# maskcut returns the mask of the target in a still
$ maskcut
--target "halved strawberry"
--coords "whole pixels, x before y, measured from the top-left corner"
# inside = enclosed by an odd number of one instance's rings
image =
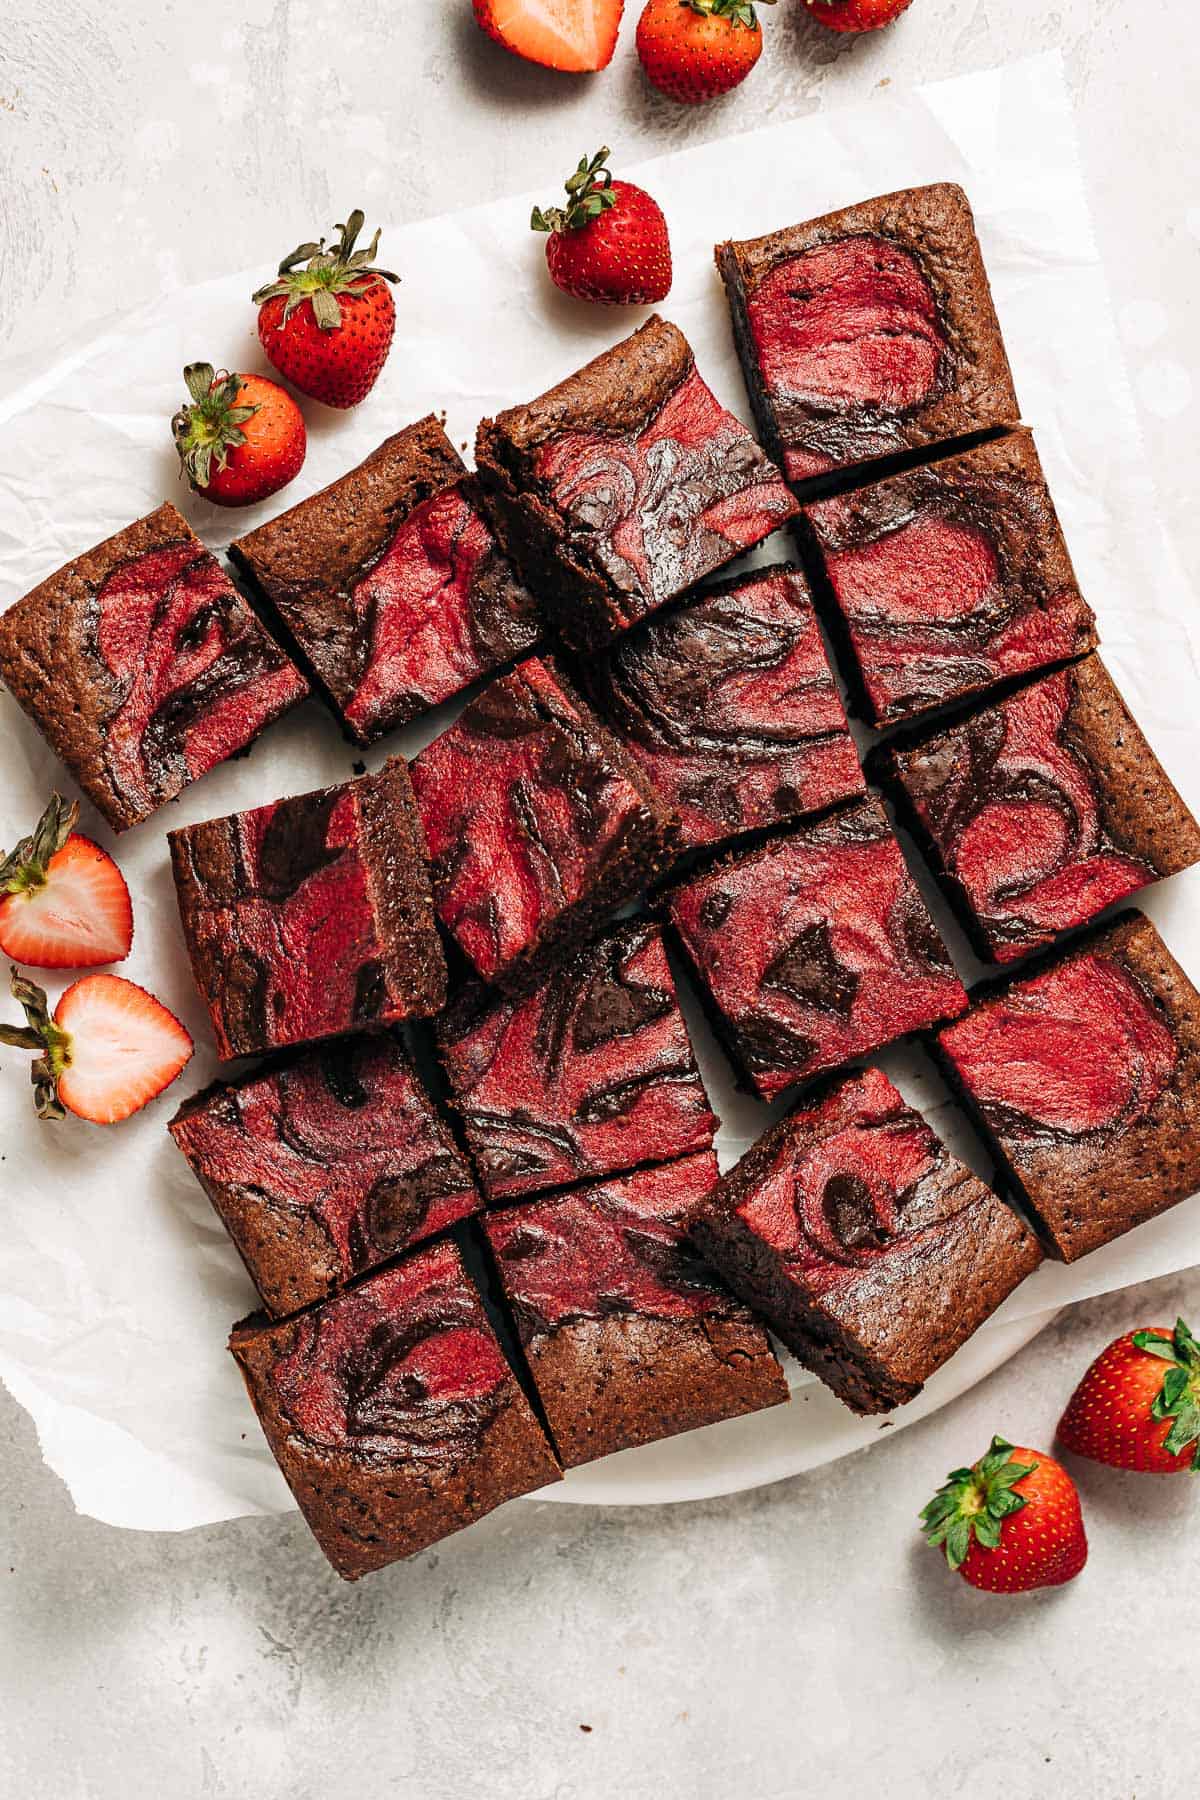
[[[127,885],[112,858],[90,839],[73,831],[80,809],[55,793],[31,836],[22,839],[0,865],[0,953],[38,968],[83,968],[123,960],[130,952],[133,934],[132,909]]]
[[[193,1040],[177,1018],[144,989],[121,977],[105,974],[85,976],[64,991],[51,1018],[45,992],[11,969],[11,990],[25,1011],[27,1023],[23,1028],[0,1024],[0,1043],[40,1051],[31,1071],[38,1117],[48,1120],[61,1120],[67,1112],[100,1125],[119,1122],[145,1106],[175,1080],[193,1054]]]
[[[589,72],[605,68],[612,60],[623,11],[623,0],[473,0],[476,21],[490,37],[521,58],[565,72]]]

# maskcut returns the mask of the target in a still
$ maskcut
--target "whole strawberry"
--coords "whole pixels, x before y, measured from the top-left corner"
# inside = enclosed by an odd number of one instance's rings
[[[1200,1344],[1181,1319],[1172,1332],[1164,1328],[1140,1329],[1115,1340],[1090,1366],[1069,1402],[1058,1427],[1058,1440],[1071,1452],[1120,1469],[1157,1474],[1200,1471]]]
[[[303,393],[333,407],[345,409],[360,403],[374,384],[389,352],[395,328],[395,306],[388,284],[397,282],[397,275],[373,266],[380,235],[378,229],[367,248],[357,251],[354,246],[364,224],[364,214],[357,209],[336,230],[340,235],[335,245],[327,248],[324,240],[302,244],[280,263],[276,280],[253,293],[253,302],[259,306],[258,333],[265,353],[276,368]]]
[[[650,195],[634,184],[614,179],[606,166],[610,151],[604,146],[590,159],[584,158],[566,182],[567,205],[532,211],[531,229],[549,234],[546,252],[549,273],[557,287],[577,298],[604,304],[647,304],[661,301],[670,289],[672,274],[670,245],[664,214]]]
[[[1016,1447],[996,1435],[987,1454],[969,1469],[956,1469],[920,1515],[928,1543],[944,1549],[948,1565],[973,1586],[990,1592],[1018,1592],[1063,1584],[1078,1575],[1086,1563],[1088,1550],[1077,1489],[1062,1466],[1044,1453]]]
[[[296,402],[279,384],[262,376],[215,371],[209,363],[192,363],[183,370],[190,398],[173,417],[171,427],[182,468],[193,489],[220,506],[237,506],[255,503],[280,490],[296,476],[305,461],[307,439],[304,421]]]
[[[876,30],[889,25],[911,4],[911,0],[806,0],[811,16],[828,29],[844,33],[861,33]]]
[[[637,25],[636,46],[645,73],[654,86],[674,100],[694,105],[724,94],[742,82],[758,60],[762,49],[762,32],[752,0],[648,0]],[[774,0],[759,0],[759,4],[774,4]]]

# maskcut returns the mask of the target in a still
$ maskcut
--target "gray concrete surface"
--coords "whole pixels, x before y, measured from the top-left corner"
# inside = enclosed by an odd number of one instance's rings
[[[1200,1621],[1197,1491],[1096,1471],[1085,1486],[1094,1557],[1073,1589],[1021,1602],[978,1597],[947,1577],[913,1532],[913,1514],[947,1467],[976,1452],[993,1428],[1046,1442],[1069,1384],[1101,1342],[1132,1323],[1200,1314],[1200,1272],[1077,1308],[985,1385],[875,1453],[757,1493],[686,1508],[609,1512],[521,1504],[435,1552],[350,1590],[331,1577],[298,1521],[249,1522],[176,1537],[124,1535],[79,1518],[40,1461],[29,1421],[0,1394],[0,1794],[22,1800],[192,1800],[192,1796],[454,1800],[483,1789],[505,1800],[780,1800],[877,1792],[903,1800],[940,1792],[1149,1800],[1196,1785],[1200,1757],[1189,1721]],[[410,219],[548,179],[602,139],[637,155],[868,96],[882,82],[911,83],[1062,45],[1077,102],[1089,185],[1156,474],[1180,545],[1195,565],[1200,451],[1185,423],[1197,375],[1197,50],[1192,11],[1179,0],[1062,0],[1038,9],[1007,0],[918,0],[896,31],[855,45],[826,39],[786,0],[766,17],[770,45],[754,81],[717,107],[681,112],[646,91],[628,54],[601,80],[559,79],[492,54],[459,0],[0,0],[0,354],[33,351],[116,304],[272,255],[283,235],[336,217],[348,193],[379,215]]]

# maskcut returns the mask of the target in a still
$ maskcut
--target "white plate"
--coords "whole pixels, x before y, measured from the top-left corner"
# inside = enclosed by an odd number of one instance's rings
[[[776,1482],[872,1445],[939,1409],[984,1379],[1036,1337],[1058,1314],[1057,1309],[986,1328],[969,1341],[928,1383],[917,1399],[884,1419],[855,1417],[821,1383],[786,1358],[792,1403],[738,1419],[725,1421],[664,1441],[621,1452],[568,1472],[563,1481],[538,1492],[533,1498],[570,1504],[647,1505],[708,1499]]]

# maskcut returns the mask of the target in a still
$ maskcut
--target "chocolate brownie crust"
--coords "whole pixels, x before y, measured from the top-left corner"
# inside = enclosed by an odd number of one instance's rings
[[[998,703],[933,732],[905,732],[870,756],[867,771],[885,787],[934,871],[975,948],[988,960],[1005,962],[1047,944],[1055,933],[1086,923],[1107,905],[1200,861],[1200,828],[1149,746],[1097,654],[1028,685]],[[1023,881],[1019,867],[1011,872],[1004,891],[990,896],[982,890],[987,871],[962,872],[957,849],[975,821],[1024,797],[1042,807],[1053,806],[1071,822],[1054,868]],[[1038,899],[1048,880],[1060,883],[1056,917],[1049,922]],[[1078,891],[1060,888],[1069,873],[1078,876]]]
[[[64,566],[15,603],[0,618],[0,676],[92,802],[117,832],[137,824],[194,778],[182,768],[167,766],[151,777],[157,792],[137,796],[109,770],[106,751],[111,719],[123,700],[119,685],[102,661],[97,642],[97,596],[109,576],[145,556],[175,548],[190,551],[212,579],[215,607],[227,639],[222,661],[235,688],[269,682],[270,694],[254,710],[254,729],[244,736],[242,746],[307,694],[307,683],[265,631],[175,507],[167,503]],[[221,698],[209,672],[197,682],[191,702],[194,714]],[[179,696],[172,695],[173,712],[164,747],[169,763],[178,759]]]
[[[995,1019],[1010,995],[1020,995],[1027,981],[1097,954],[1123,970],[1135,983],[1135,994],[1174,1039],[1176,1061],[1171,1077],[1150,1109],[1137,1119],[1075,1133],[1010,1118],[981,1101],[957,1060],[953,1026],[933,1040],[938,1062],[997,1159],[1015,1194],[1029,1206],[1049,1254],[1070,1262],[1166,1210],[1200,1188],[1200,996],[1149,920],[1133,910],[1077,941],[1069,952],[1045,959],[1036,974],[989,988],[963,1023]],[[1087,1017],[1075,1021],[1080,1054],[1087,1057],[1091,1040]],[[1090,1019],[1099,1024],[1095,1008],[1087,1008]]]
[[[628,338],[605,351],[534,400],[484,419],[478,428],[478,443],[499,456],[477,457],[482,467],[502,460],[514,475],[526,471],[525,459],[550,437],[574,430],[617,433],[633,432],[648,414],[653,414],[695,367],[693,350],[678,328],[655,313]]]
[[[577,650],[595,649],[768,535],[791,517],[795,507],[777,472],[738,420],[719,404],[700,378],[690,348],[678,329],[655,315],[636,332],[534,401],[481,422],[475,448],[480,481],[501,540],[531,586],[553,607],[560,634]]]
[[[352,704],[368,671],[374,630],[354,598],[356,586],[366,580],[418,506],[453,489],[462,497],[461,518],[483,514],[478,485],[432,414],[388,438],[365,461],[316,494],[231,545],[230,554],[251,580],[255,595],[271,623],[315,675],[354,740],[369,742],[447,696],[455,684],[439,665],[432,694],[403,688],[378,701],[366,717],[357,717]],[[479,673],[531,650],[540,635],[535,603],[494,543],[469,565],[464,599],[469,635]],[[441,574],[453,574],[462,548],[455,538]],[[463,665],[460,686],[470,679],[471,670]]]
[[[801,440],[829,455],[832,466],[847,466],[1017,421],[1020,412],[967,197],[957,184],[943,183],[884,195],[757,239],[719,244],[714,252],[733,313],[735,335],[763,438],[776,461]],[[943,362],[952,368],[917,407],[892,410],[863,408],[860,418],[796,400],[773,399],[762,382],[747,308],[758,290],[778,266],[821,246],[856,237],[880,237],[916,259],[933,290],[944,347]]]
[[[855,1412],[883,1412],[909,1400],[1043,1258],[1037,1239],[1020,1218],[949,1152],[876,1069],[840,1083],[828,1084],[765,1133],[700,1206],[692,1223],[692,1239],[737,1295],[760,1314],[781,1340]],[[741,1211],[764,1186],[781,1181],[795,1193],[797,1236],[791,1247],[770,1240]],[[907,1141],[912,1186],[893,1192],[886,1158]],[[836,1145],[844,1137],[852,1144],[848,1159],[840,1160]],[[881,1189],[873,1195],[864,1174],[870,1168]]]
[[[912,469],[803,509],[800,526],[825,575],[815,591],[827,624],[848,659],[857,706],[876,727],[898,723],[1088,652],[1097,643],[1096,620],[1082,595],[1030,431],[1018,428],[969,451]],[[894,630],[924,638],[926,653],[903,669],[896,667],[888,613],[887,574],[874,601],[865,575],[848,608],[838,591],[839,558],[889,542],[903,543],[908,529],[925,521],[961,533],[996,561],[979,611],[944,618],[932,609],[927,617],[907,611]],[[1002,636],[1024,621],[1025,646],[1004,650]],[[916,579],[903,568],[896,579]],[[1046,623],[1037,642],[1039,615]]]
[[[280,1363],[297,1352],[310,1322],[342,1303],[335,1300],[316,1312],[273,1324],[254,1316],[235,1327],[228,1341],[271,1449],[308,1524],[337,1573],[349,1581],[415,1553],[479,1519],[504,1501],[560,1478],[560,1467],[511,1372],[490,1404],[490,1414],[470,1445],[456,1442],[442,1456],[416,1457],[399,1448],[358,1454],[352,1440],[322,1445],[305,1438],[282,1406],[273,1376]],[[480,1303],[468,1293],[467,1279],[455,1252],[462,1280],[453,1302],[464,1327],[492,1336]],[[390,1428],[385,1416],[379,1429]]]
[[[616,1452],[788,1401],[788,1387],[762,1327],[747,1316],[710,1317],[685,1324],[635,1316],[579,1320],[525,1347],[560,1460],[567,1469]]]

